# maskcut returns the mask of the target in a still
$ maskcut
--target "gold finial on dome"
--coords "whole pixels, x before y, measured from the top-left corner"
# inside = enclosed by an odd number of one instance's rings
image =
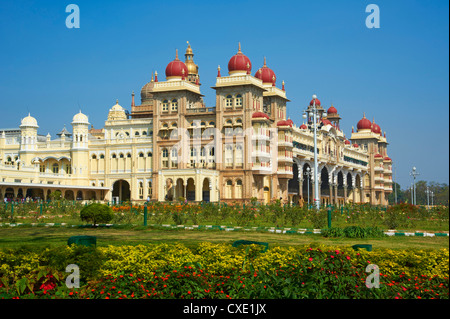
[[[154,82],[154,72],[152,72],[151,82]]]
[[[186,50],[185,57],[186,55],[186,59],[188,59],[188,56],[191,56],[191,60],[193,55],[194,55],[191,47],[189,41],[187,41],[188,46]]]
[[[241,45],[239,41],[238,46],[238,53],[242,53],[241,50]]]
[[[263,67],[266,67],[266,57],[264,57],[264,63]]]
[[[176,55],[175,60],[179,60],[178,55],[178,49],[176,49]]]

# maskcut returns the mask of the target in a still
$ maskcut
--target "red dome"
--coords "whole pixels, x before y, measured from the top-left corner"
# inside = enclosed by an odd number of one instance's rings
[[[380,154],[377,154],[373,157],[378,158],[382,158],[384,157]]]
[[[352,143],[348,140],[344,140],[346,141],[344,142],[346,145],[350,145]]]
[[[232,57],[229,61],[228,66],[229,73],[236,71],[245,71],[248,73],[250,73],[252,65],[250,59],[245,55],[241,52],[240,43],[239,44],[239,48],[237,54]]]
[[[380,134],[381,136],[382,132],[381,134],[381,129],[379,125],[374,122],[373,123],[372,128],[372,132],[377,133],[375,134]]]
[[[372,129],[372,125],[371,121],[366,118],[364,113],[364,115],[363,117],[357,124],[357,128],[358,130],[367,129],[371,130]]]
[[[289,118],[287,121],[291,126],[293,125],[293,121]]]
[[[332,123],[327,119],[322,119],[322,123],[325,125],[332,125]]]
[[[328,114],[337,114],[337,109],[333,106],[331,106],[327,111]]]
[[[277,122],[277,126],[293,126],[286,120],[279,120],[281,121]]]
[[[384,161],[392,161],[391,158],[387,157],[386,158],[385,156]]]
[[[258,70],[255,74],[255,77],[261,80],[262,80],[263,83],[268,83],[272,84],[276,82],[276,76],[273,70],[267,67],[266,64],[266,60],[264,57],[264,63],[263,67]]]
[[[303,124],[300,126],[300,129],[308,129],[307,125]]]
[[[184,62],[180,61],[178,58],[178,51],[176,51],[176,56],[175,60],[174,60],[168,64],[165,71],[166,77],[168,79],[172,77],[187,77],[188,75],[188,69]]]
[[[252,118],[265,118],[269,119],[269,116],[266,114],[262,112],[255,112],[252,116]]]
[[[359,147],[359,145],[355,143],[354,145],[353,143],[353,147]]]
[[[320,100],[316,98],[315,101],[316,99],[316,106],[320,106],[321,104]],[[311,99],[310,106],[313,106],[314,102],[314,98],[312,101]]]

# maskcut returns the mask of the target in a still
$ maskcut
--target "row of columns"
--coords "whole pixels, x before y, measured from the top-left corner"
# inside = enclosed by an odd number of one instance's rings
[[[22,192],[22,198],[26,199],[28,190],[41,190],[42,198],[40,199],[46,200],[50,199],[49,194],[57,190],[61,191],[62,198],[66,198],[67,192],[73,191],[73,199],[77,200],[80,191],[81,193],[82,200],[90,200],[90,192],[94,191],[96,200],[103,200],[104,195],[100,189],[100,191],[96,190],[86,190],[52,189],[46,188],[22,187],[13,186],[7,187],[0,188],[0,194],[3,199],[8,195],[8,199],[16,200],[20,194],[19,191],[21,188]]]

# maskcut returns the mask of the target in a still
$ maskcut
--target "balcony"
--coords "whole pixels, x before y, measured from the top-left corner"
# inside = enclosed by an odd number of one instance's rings
[[[375,172],[383,172],[384,170],[384,168],[380,166],[375,166],[374,169]]]
[[[258,150],[257,151],[253,151],[251,157],[252,155],[252,158],[269,159],[271,158],[271,154],[267,152]]]
[[[215,114],[216,110],[216,107],[201,107],[199,108],[190,108],[186,109],[186,111],[187,115],[200,114]]]
[[[270,175],[272,172],[272,167],[268,166],[269,167],[263,166],[260,165],[262,164],[253,164],[252,168],[253,174],[258,175]]]
[[[278,162],[286,162],[293,163],[293,159],[292,157],[284,156],[278,156],[277,158]]]
[[[282,141],[278,141],[278,146],[281,147],[288,147],[293,148],[293,143],[288,141],[284,141],[284,140]]]

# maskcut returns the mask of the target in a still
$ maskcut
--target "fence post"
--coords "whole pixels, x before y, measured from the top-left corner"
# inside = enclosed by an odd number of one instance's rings
[[[328,228],[331,228],[331,207],[329,207],[328,210]]]

